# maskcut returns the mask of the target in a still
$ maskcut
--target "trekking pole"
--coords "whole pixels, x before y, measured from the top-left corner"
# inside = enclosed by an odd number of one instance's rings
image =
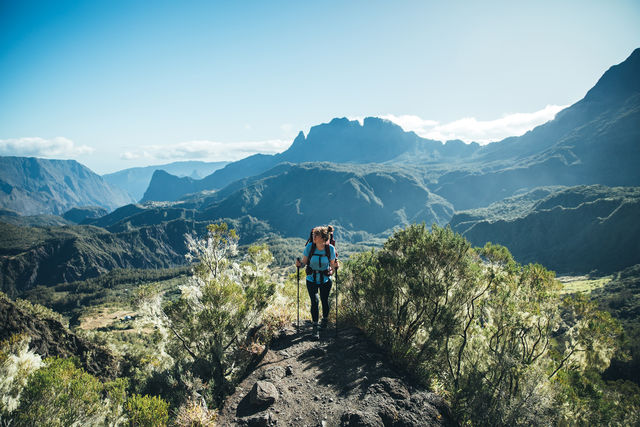
[[[338,336],[338,284],[339,280],[338,275],[338,270],[337,267],[335,272],[336,274],[336,323],[336,339]]]
[[[299,295],[300,275],[300,268],[301,267],[297,266],[297,333],[299,333],[299,326],[300,328],[299,319],[300,303],[299,299]],[[299,264],[300,258],[298,256],[297,260]]]

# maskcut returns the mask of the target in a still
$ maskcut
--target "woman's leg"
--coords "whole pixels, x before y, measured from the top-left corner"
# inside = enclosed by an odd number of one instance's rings
[[[318,295],[319,285],[308,281],[306,282],[311,304],[311,314],[313,322],[316,323],[318,322],[319,314],[319,297]]]
[[[322,307],[323,323],[325,327],[327,322],[330,309],[329,300],[329,296],[332,285],[332,281],[329,279],[327,282],[320,286],[320,296],[322,303]]]

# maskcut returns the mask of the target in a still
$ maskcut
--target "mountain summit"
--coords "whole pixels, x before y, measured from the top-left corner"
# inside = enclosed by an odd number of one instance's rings
[[[207,190],[220,189],[234,181],[263,173],[281,163],[325,162],[362,164],[373,163],[388,163],[409,164],[417,162],[456,162],[479,149],[479,144],[464,144],[459,141],[443,142],[421,138],[413,132],[406,132],[399,126],[390,121],[374,117],[366,117],[361,125],[360,121],[343,118],[335,118],[329,122],[312,127],[307,137],[301,131],[286,151],[273,155],[257,154],[232,163],[201,180],[191,180],[168,175],[159,175],[153,177],[145,195],[141,201],[171,201],[179,199],[182,195]]]
[[[601,184],[609,186],[640,186],[640,175],[637,168],[640,163],[640,49],[636,49],[627,60],[609,69],[583,99],[558,113],[554,120],[537,127],[520,137],[513,137],[485,146],[474,155],[473,161],[476,166],[463,171],[456,171],[441,177],[435,192],[450,201],[457,210],[478,208],[512,195],[541,186],[554,185],[584,185]]]

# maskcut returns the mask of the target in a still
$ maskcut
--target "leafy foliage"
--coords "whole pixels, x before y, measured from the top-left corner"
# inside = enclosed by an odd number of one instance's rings
[[[609,314],[596,310],[596,306],[583,297],[561,298],[560,287],[553,274],[539,265],[520,266],[504,247],[489,244],[475,251],[466,240],[448,228],[433,226],[430,233],[423,224],[410,226],[395,233],[379,252],[372,251],[353,258],[347,265],[347,307],[353,320],[362,327],[400,363],[417,374],[425,382],[442,384],[452,398],[459,420],[482,424],[509,425],[554,422],[573,415],[561,399],[569,396],[559,385],[558,375],[570,372],[597,372],[607,367],[621,329]],[[572,403],[582,408],[580,401]]]
[[[191,399],[179,408],[175,423],[177,426],[192,427],[214,427],[217,416],[217,411],[207,409],[207,407],[194,399]]]
[[[633,381],[636,385],[640,385],[640,264],[628,268],[618,273],[603,287],[591,292],[591,298],[598,303],[600,308],[609,312],[624,325],[624,338],[621,350],[613,360],[610,367],[605,373],[605,378],[612,380],[620,379]]]
[[[116,383],[110,383],[103,385],[97,378],[76,367],[72,359],[49,358],[46,362],[46,366],[34,372],[30,377],[22,393],[19,406],[16,412],[16,421],[21,425],[39,425],[66,426],[76,424],[96,424],[105,419],[118,414],[124,393],[124,385],[121,380]],[[103,401],[103,395],[105,391],[111,399]]]
[[[167,337],[173,337],[168,350],[176,362],[177,376],[186,389],[191,389],[193,393],[208,392],[215,403],[219,403],[233,382],[243,371],[251,357],[251,341],[262,314],[274,294],[276,286],[270,277],[268,266],[273,259],[266,246],[251,246],[241,263],[232,263],[229,257],[236,251],[238,237],[234,229],[229,229],[226,223],[209,225],[206,237],[199,239],[187,237],[189,252],[188,259],[199,261],[194,266],[192,276],[187,284],[181,287],[181,294],[178,300],[162,307],[162,298],[152,292],[147,294],[141,308],[156,325],[167,330]],[[195,378],[187,378],[179,372],[190,371]],[[203,383],[209,383],[209,388],[204,387]]]
[[[126,400],[125,410],[130,426],[142,426],[157,427],[167,425],[168,419],[168,404],[160,398],[156,396],[141,395],[135,394]]]

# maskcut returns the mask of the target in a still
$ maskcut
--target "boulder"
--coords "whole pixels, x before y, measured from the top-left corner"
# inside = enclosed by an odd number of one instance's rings
[[[278,399],[279,395],[278,391],[274,384],[270,382],[266,381],[257,381],[254,385],[250,393],[250,400],[251,404],[255,406],[260,407],[268,406],[272,404]]]

